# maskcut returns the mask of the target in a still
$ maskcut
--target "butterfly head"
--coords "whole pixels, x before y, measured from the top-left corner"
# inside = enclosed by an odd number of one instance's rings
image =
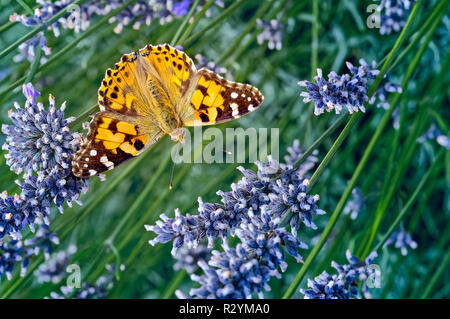
[[[169,133],[169,136],[170,134],[172,140],[176,142],[179,142],[184,143],[185,129],[181,127],[179,128],[178,128]]]

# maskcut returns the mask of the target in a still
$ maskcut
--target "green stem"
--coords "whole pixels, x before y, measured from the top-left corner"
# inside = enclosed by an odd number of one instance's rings
[[[194,17],[194,21],[190,24],[189,25],[183,33],[182,35],[177,42],[181,44],[183,47],[185,38],[191,33],[191,31],[195,29],[195,28],[204,16],[209,8],[215,1],[216,0],[208,0],[208,2],[204,5],[199,13]]]
[[[173,295],[175,291],[181,283],[186,275],[186,269],[185,271],[184,269],[179,271],[169,284],[167,288],[162,295],[161,299],[168,299]]]
[[[217,59],[216,63],[220,65],[224,62],[226,58],[230,58],[232,56],[231,55],[242,42],[244,38],[255,26],[257,22],[257,19],[261,17],[270,7],[273,3],[273,1],[267,1],[262,5],[261,5],[250,21],[242,32],[233,42],[223,54]]]
[[[21,0],[16,0],[29,15],[34,15],[34,11],[33,10],[25,1]]]
[[[18,23],[16,22],[14,22],[10,21],[6,23],[1,26],[0,27],[0,33],[2,33],[10,28],[16,24]]]
[[[411,196],[406,204],[391,225],[389,229],[383,237],[379,242],[374,249],[374,251],[378,251],[384,244],[398,226],[413,204],[418,196],[418,195],[422,193],[422,190],[436,166],[442,163],[441,161],[444,154],[444,148],[442,148],[434,159],[432,164],[429,168],[426,173],[422,178],[419,184],[414,192]]]
[[[184,43],[184,45],[188,47],[189,46],[195,41],[199,38],[204,36],[207,32],[213,30],[211,29],[219,27],[221,23],[231,16],[231,15],[243,2],[243,0],[236,0],[226,9],[218,16],[207,24],[206,26],[193,35],[186,39]]]
[[[308,189],[310,190],[315,184],[338,150],[340,146],[343,142],[351,130],[356,124],[362,116],[362,112],[358,112],[351,116],[350,120],[349,120],[329,151],[319,165],[312,176],[309,182]]]
[[[197,8],[198,4],[199,4],[200,0],[195,0],[189,12],[183,20],[176,32],[171,42],[171,45],[174,46],[177,44],[180,38],[182,33],[185,29],[187,24]]]
[[[313,0],[312,3],[312,12],[313,16],[312,29],[312,33],[311,54],[311,78],[314,78],[316,70],[318,66],[318,44],[319,22],[319,1],[317,0]]]
[[[37,46],[36,48],[34,60],[29,73],[25,81],[25,83],[29,83],[32,82],[35,75],[40,64],[41,57],[42,53],[42,49],[41,46]]]
[[[437,4],[435,8],[431,14],[422,26],[417,34],[404,50],[402,51],[392,64],[388,71],[393,70],[398,63],[404,60],[404,58],[409,52],[420,40],[423,36],[429,29],[431,25],[436,19],[438,15],[447,9],[445,8],[448,4],[448,0],[441,0],[439,4]],[[387,57],[380,61],[381,64]]]
[[[170,159],[170,153],[165,159],[165,160],[161,162],[157,170],[145,187],[140,193],[140,194],[129,209],[126,214],[122,217],[120,221],[111,234],[105,241],[106,244],[113,245],[114,240],[123,227],[130,218],[138,209],[144,200],[148,199],[148,197],[155,184],[158,180],[165,169],[169,163]]]
[[[62,240],[67,237],[74,227],[80,223],[100,202],[109,194],[114,190],[117,185],[121,182],[137,167],[139,163],[143,162],[151,152],[148,150],[143,154],[125,166],[122,172],[121,172],[109,181],[106,188],[91,201],[82,212],[82,213],[74,217],[72,221],[63,225],[62,224],[59,228],[55,228],[55,232],[60,233],[63,227],[68,225],[60,237]]]
[[[69,124],[70,128],[75,128],[77,127],[87,120],[88,120],[89,116],[97,111],[98,107],[98,103],[95,104],[90,107],[85,111],[78,116],[77,115],[76,120]]]
[[[425,299],[429,298],[430,294],[436,283],[443,273],[444,271],[448,271],[448,270],[447,266],[450,261],[450,249],[445,256],[439,267],[436,271],[426,287],[421,299]]]

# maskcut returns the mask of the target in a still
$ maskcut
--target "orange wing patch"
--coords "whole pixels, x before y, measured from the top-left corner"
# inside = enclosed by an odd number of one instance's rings
[[[184,126],[210,125],[224,122],[238,118],[255,110],[260,106],[264,98],[257,88],[247,84],[228,81],[215,73],[207,69],[201,69],[198,73],[198,81],[195,90],[192,95],[190,102],[193,112],[183,120]]]
[[[107,112],[97,113],[90,125],[90,129],[87,137],[87,141],[75,155],[73,161],[73,171],[75,176],[84,178],[100,174],[105,171],[110,170],[129,159],[140,154],[143,150],[157,141],[163,135],[159,129],[155,130],[149,134],[149,132],[142,132],[136,124],[127,122]]]
[[[106,73],[98,92],[100,109],[102,111],[111,111],[123,114],[133,115],[137,114],[135,107],[137,93],[133,89],[134,81],[136,80],[135,75],[136,66],[135,61],[137,57],[136,53],[131,53],[122,56],[121,61],[115,65],[114,69],[107,69]]]

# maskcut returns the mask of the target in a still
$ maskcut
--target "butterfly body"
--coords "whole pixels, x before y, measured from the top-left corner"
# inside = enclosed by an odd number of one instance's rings
[[[127,160],[136,156],[155,143],[165,134],[169,134],[174,141],[183,141],[183,127],[216,124],[238,118],[256,109],[263,102],[263,96],[256,88],[250,85],[227,81],[212,71],[203,68],[197,71],[191,59],[184,53],[166,44],[155,46],[148,45],[138,52],[123,55],[121,61],[113,68],[107,70],[99,91],[99,100],[100,112],[94,115],[86,140],[74,157],[72,164],[74,175],[85,178],[110,170]]]

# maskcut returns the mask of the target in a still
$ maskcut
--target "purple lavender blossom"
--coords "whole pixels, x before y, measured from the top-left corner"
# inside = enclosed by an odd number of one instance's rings
[[[386,111],[389,107],[389,103],[387,101],[389,93],[402,93],[403,91],[400,85],[390,82],[388,76],[387,78],[387,74],[384,78],[384,84],[381,85],[374,94],[371,98],[369,102],[371,104],[375,104],[376,100],[377,102],[376,106],[379,107],[384,108]]]
[[[206,68],[212,71],[225,77],[226,79],[231,80],[233,79],[231,73],[225,68],[218,65],[214,62],[213,61],[209,61],[207,58],[200,54],[195,54],[195,58],[197,61],[196,65],[197,69]]]
[[[290,215],[286,217],[290,224],[292,233],[295,237],[301,222],[307,226],[316,229],[312,216],[325,214],[325,212],[317,207],[318,195],[306,195],[308,182],[297,170],[289,166],[282,166],[270,157],[267,163],[256,162],[258,169],[257,173],[241,167],[237,168],[243,173],[244,177],[236,183],[232,183],[230,192],[217,191],[222,200],[223,205],[214,203],[204,203],[199,197],[199,214],[183,216],[179,210],[175,210],[175,218],[170,218],[163,214],[154,226],[146,225],[146,230],[155,232],[158,236],[148,242],[152,245],[173,241],[173,247],[172,254],[176,254],[177,249],[184,245],[188,247],[196,247],[203,238],[208,237],[208,246],[212,247],[217,238],[226,238],[228,234],[233,235],[243,222],[248,221],[249,211],[259,212],[262,207],[268,206],[277,217],[284,218],[290,210]]]
[[[346,281],[351,283],[357,280],[363,282],[361,289],[366,299],[367,298],[371,298],[371,294],[369,292],[369,282],[374,283],[376,286],[377,281],[380,277],[379,267],[373,263],[374,259],[377,257],[377,253],[375,252],[370,253],[365,259],[364,261],[359,260],[355,255],[354,257],[348,249],[346,253],[348,264],[344,265],[340,265],[333,261],[332,262],[332,267],[336,269],[338,273],[344,276]]]
[[[352,191],[352,196],[351,200],[349,200],[344,208],[343,212],[346,216],[350,214],[350,219],[355,220],[358,216],[359,212],[361,211],[364,204],[364,197],[362,193],[359,188],[355,187]]]
[[[14,14],[10,16],[10,21],[22,23],[24,26],[33,27],[44,26],[49,20],[63,9],[67,8],[67,13],[48,26],[57,38],[60,34],[62,29],[66,29],[73,30],[77,33],[88,29],[93,18],[97,16],[105,16],[124,5],[129,0],[92,0],[85,2],[78,6],[73,4],[74,0],[60,0],[56,1],[42,0],[36,0],[42,7],[36,9],[32,16],[20,15]],[[155,19],[159,19],[160,24],[164,24],[172,21],[174,17],[181,17],[188,13],[192,0],[141,0],[131,5],[127,6],[120,12],[109,20],[110,23],[117,23],[114,29],[115,34],[122,32],[123,28],[133,22],[133,28],[138,29],[143,25],[149,25]],[[19,48],[21,53],[15,57],[16,61],[28,60],[32,62],[34,60],[36,47],[39,46],[43,49],[45,55],[50,55],[50,48],[47,47],[47,41],[42,31],[36,36],[22,44]],[[223,7],[222,1],[216,1],[216,4]],[[41,57],[41,64],[46,61],[45,57]]]
[[[289,154],[284,157],[285,162],[287,165],[294,166],[298,160],[299,160],[306,150],[300,145],[299,140],[295,139],[291,147],[290,145],[287,149],[287,151]],[[318,151],[314,150],[311,155],[309,155],[299,167],[297,170],[301,176],[306,176],[307,172],[309,172],[317,163],[319,161],[317,157]]]
[[[31,17],[24,15],[20,15],[14,14],[10,16],[10,20],[14,22],[18,22],[22,23],[25,27],[33,27],[41,26],[44,24],[56,14],[71,4],[74,0],[61,0],[54,2],[43,0],[36,0],[42,7],[40,8],[36,8],[33,16]],[[58,21],[54,22],[50,27],[53,31],[56,37],[60,35],[59,28],[62,22]]]
[[[429,140],[436,140],[438,144],[439,144],[447,149],[450,149],[450,138],[443,134],[441,130],[433,123],[425,133],[416,140],[420,143],[423,143]]]
[[[214,241],[219,237],[224,238],[228,235],[228,231],[237,223],[233,220],[236,216],[226,213],[222,205],[216,204],[204,203],[199,197],[199,215],[189,215],[183,216],[177,208],[175,211],[175,218],[169,218],[164,214],[160,215],[161,220],[157,221],[155,226],[145,225],[146,230],[155,232],[158,236],[148,242],[153,246],[157,243],[165,243],[173,240],[172,255],[176,255],[178,249],[184,245],[189,248],[195,248],[203,238],[208,237],[208,247],[213,247]]]
[[[437,140],[438,144],[442,145],[444,147],[449,150],[450,150],[450,137],[443,135],[439,135],[436,140]]]
[[[178,16],[183,16],[187,14],[188,14],[190,6],[192,2],[192,0],[181,0],[173,5],[173,7],[172,11]]]
[[[174,265],[174,270],[179,270],[184,269],[190,274],[195,272],[199,268],[198,263],[202,261],[206,262],[210,259],[211,255],[211,249],[204,245],[200,245],[195,248],[191,248],[183,247],[179,249],[174,257],[176,259],[176,263]]]
[[[22,267],[21,273],[25,274],[28,264],[28,259],[31,254],[28,250],[24,255],[25,250],[21,241],[13,240],[8,241],[4,241],[0,242],[0,278],[6,275],[7,280],[11,280],[13,271],[16,263],[22,262],[21,268]]]
[[[24,172],[23,181],[16,181],[22,191],[19,199],[4,197],[0,209],[3,216],[0,235],[11,235],[21,230],[27,223],[33,231],[36,220],[41,220],[48,226],[49,222],[48,217],[52,202],[62,212],[65,201],[70,207],[73,201],[79,204],[79,195],[87,191],[88,184],[87,180],[78,178],[73,175],[71,168],[72,157],[79,144],[79,134],[70,132],[68,125],[74,118],[64,119],[65,102],[59,110],[55,106],[55,98],[50,95],[50,106],[48,112],[41,103],[36,103],[36,99],[39,94],[30,83],[23,86],[23,92],[27,100],[23,109],[15,102],[16,110],[8,113],[14,125],[3,125],[2,130],[7,136],[2,148],[8,151],[5,157],[10,168],[18,174]],[[10,211],[15,206],[15,212]]]
[[[47,45],[47,40],[45,37],[43,32],[39,32],[37,35],[19,45],[18,50],[19,48],[19,54],[13,57],[14,62],[19,62],[27,60],[32,63],[34,62],[36,53],[36,49],[39,45],[41,47],[43,54],[41,57],[40,62],[41,64],[46,62],[47,60],[45,56],[51,55],[51,49]]]
[[[94,284],[83,282],[80,288],[74,288],[66,286],[62,286],[60,289],[60,292],[51,292],[48,299],[105,299],[108,293],[113,287],[116,281],[116,265],[107,264],[106,267],[107,273],[99,278]],[[120,264],[119,270],[124,272],[125,266]]]
[[[308,287],[311,289],[300,289],[300,292],[305,295],[304,299],[360,299],[361,295],[358,289],[358,285],[362,282],[362,290],[365,298],[370,298],[368,280],[376,280],[379,278],[380,274],[376,267],[374,267],[373,262],[377,255],[375,252],[371,253],[363,262],[351,254],[347,249],[346,256],[349,263],[345,265],[340,265],[333,261],[332,266],[338,273],[331,275],[324,271],[323,273],[312,280],[308,279]]]
[[[23,276],[26,274],[29,260],[32,256],[36,256],[43,252],[46,259],[47,259],[52,249],[53,244],[59,244],[59,239],[54,233],[50,231],[46,225],[40,224],[39,229],[33,238],[25,240],[11,238],[7,239],[3,238],[0,242],[0,279],[4,274],[9,281],[12,277],[12,273],[17,263],[21,262],[21,268],[20,275]]]
[[[305,295],[303,299],[353,299],[358,297],[359,293],[357,287],[353,286],[347,282],[342,274],[336,275],[337,274],[330,275],[325,271],[318,276],[314,278],[314,280],[309,279],[307,284],[309,289],[300,289],[300,292]]]
[[[402,89],[399,85],[391,83],[386,76],[382,85],[369,100],[367,95],[368,89],[368,82],[375,79],[379,72],[376,68],[376,62],[374,61],[370,65],[360,58],[360,66],[356,67],[349,62],[345,62],[351,74],[337,75],[334,71],[328,74],[328,81],[323,77],[321,68],[317,70],[318,74],[315,78],[316,84],[308,81],[302,81],[298,82],[299,86],[306,87],[307,92],[302,92],[300,95],[304,97],[303,101],[306,103],[312,101],[314,102],[315,106],[314,114],[317,115],[334,110],[338,115],[345,106],[351,114],[360,110],[365,113],[365,108],[364,104],[368,102],[373,105],[378,100],[378,107],[388,108],[387,96],[388,92],[394,92],[401,93]]]
[[[294,236],[296,236],[301,223],[310,228],[317,229],[317,227],[312,220],[315,215],[322,215],[326,212],[318,208],[316,204],[321,197],[318,195],[308,195],[307,193],[309,181],[306,179],[302,181],[297,178],[294,174],[293,176],[283,176],[283,178],[278,179],[275,185],[273,185],[274,192],[269,195],[271,208],[277,216],[284,216],[290,209],[291,215],[287,217],[287,219],[291,226],[291,231]]]
[[[442,135],[441,131],[439,130],[435,124],[431,124],[431,125],[427,131],[421,136],[419,137],[417,141],[420,143],[423,143],[428,140],[432,140],[437,139],[438,136]]]
[[[62,214],[64,210],[63,205],[66,201],[69,207],[71,207],[73,201],[80,205],[79,196],[87,192],[88,186],[87,180],[75,177],[70,169],[61,170],[61,169],[54,168],[48,173],[39,172],[38,176],[32,175],[26,177],[24,182],[17,182],[22,190],[22,194],[21,195],[24,200],[30,202],[30,211],[32,216],[39,217],[48,217],[51,202],[53,202]],[[34,214],[32,211],[34,207],[39,207]],[[37,201],[37,203],[32,203],[33,201]]]
[[[33,247],[36,253],[36,255],[42,252],[44,255],[45,261],[49,259],[54,245],[59,245],[60,241],[56,234],[50,230],[49,226],[40,220],[38,220],[36,224],[38,225],[38,229],[35,233],[35,235],[31,238],[23,240],[25,247]]]
[[[42,103],[36,103],[36,96],[39,94],[29,82],[24,88],[24,94],[28,98],[23,109],[18,103],[14,103],[15,109],[8,113],[14,125],[2,125],[2,131],[7,137],[3,147],[9,153],[4,155],[7,163],[13,171],[17,174],[24,172],[28,174],[42,170],[50,170],[55,167],[66,169],[70,167],[73,154],[76,147],[79,143],[79,134],[70,132],[68,125],[75,119],[73,118],[64,119],[65,102],[59,110],[55,106],[55,99],[51,94],[49,98],[50,105],[48,112],[44,107]]]
[[[37,2],[43,7],[36,9],[32,17],[14,14],[10,18],[10,20],[19,22],[28,27],[32,27],[41,26],[59,12],[69,6],[67,13],[49,26],[57,38],[60,34],[60,29],[73,29],[76,33],[86,30],[90,25],[90,20],[96,16],[104,16],[109,14],[110,12],[119,8],[126,3],[126,0],[93,0],[83,3],[79,6],[71,6],[74,0],[61,0],[53,2],[46,0],[38,0]],[[121,31],[125,25],[127,25],[133,20],[137,19],[136,23],[133,27],[137,28],[144,23],[149,25],[154,15],[154,11],[148,1],[139,1],[139,2],[127,7],[121,12],[110,20],[110,23],[118,22],[118,26],[114,29],[117,33]]]
[[[22,199],[18,195],[10,196],[5,191],[0,194],[0,240],[5,236],[11,236],[15,239],[20,239],[21,235],[20,233],[23,227],[23,223],[25,216],[23,212],[23,208],[24,204]]]
[[[357,112],[358,110],[365,111],[364,103],[368,100],[367,92],[368,90],[367,83],[378,75],[379,71],[368,65],[365,61],[361,59],[359,67],[355,67],[351,63],[347,62],[347,66],[351,74],[338,75],[333,71],[328,76],[328,81],[324,79],[321,68],[317,70],[318,75],[314,78],[317,84],[307,81],[300,81],[297,85],[306,87],[308,92],[302,92],[300,95],[304,97],[303,101],[306,103],[312,101],[315,103],[315,115],[317,115],[334,110],[338,115],[345,106],[350,113]]]
[[[266,41],[268,41],[268,48],[271,50],[281,50],[282,46],[282,24],[280,20],[274,19],[268,21],[264,21],[260,19],[257,19],[257,24],[260,29],[262,29],[262,33],[258,34],[257,40],[260,45]]]
[[[381,0],[378,10],[380,13],[380,25],[380,34],[384,35],[386,34],[390,34],[394,32],[399,32],[403,28],[406,23],[409,14],[409,10],[416,1],[410,0]]]
[[[262,299],[264,290],[270,290],[268,283],[272,277],[281,277],[278,270],[285,271],[287,266],[284,255],[283,248],[298,261],[302,260],[297,249],[304,249],[308,247],[280,226],[280,218],[275,217],[268,208],[264,206],[259,215],[249,210],[249,220],[243,222],[236,232],[236,237],[242,242],[232,249],[225,240],[222,245],[223,251],[214,250],[208,263],[203,261],[198,263],[203,271],[202,275],[191,274],[191,279],[201,284],[199,288],[191,289],[190,296],[196,298],[251,298],[255,293]]]
[[[39,283],[51,282],[55,284],[59,283],[67,274],[66,269],[70,263],[73,255],[77,250],[76,246],[72,245],[65,250],[60,251],[51,256],[51,258],[44,263],[40,265],[38,269],[35,271],[35,275]]]
[[[412,238],[412,236],[402,227],[400,231],[394,232],[385,243],[384,246],[386,247],[391,245],[394,244],[394,247],[400,249],[402,255],[405,256],[408,254],[408,247],[412,249],[416,249],[418,245],[417,244]]]
[[[312,220],[313,216],[326,213],[316,206],[318,195],[307,195],[307,179],[304,179],[304,173],[294,169],[289,165],[282,165],[269,156],[267,163],[255,162],[258,168],[257,172],[238,167],[244,176],[237,182],[232,184],[229,192],[218,191],[217,193],[222,199],[222,204],[205,203],[199,198],[199,214],[183,216],[179,210],[175,210],[175,218],[170,218],[163,214],[153,227],[146,224],[146,230],[155,232],[157,236],[149,241],[151,245],[173,241],[172,255],[177,256],[177,250],[182,247],[190,249],[198,247],[200,241],[204,238],[208,238],[208,246],[212,248],[217,238],[222,238],[222,251],[214,250],[208,262],[203,259],[198,261],[198,266],[203,270],[203,275],[191,274],[191,279],[199,283],[201,287],[190,290],[190,298],[250,298],[255,294],[262,298],[264,290],[270,289],[268,283],[272,277],[280,277],[279,271],[284,272],[287,266],[285,259],[286,252],[299,262],[303,261],[298,249],[307,249],[306,245],[298,240],[297,232],[301,222],[312,228],[316,228]],[[230,234],[241,242],[235,247],[230,247],[227,241]],[[179,290],[176,295],[182,298],[187,297]],[[290,233],[281,223],[290,225]]]

